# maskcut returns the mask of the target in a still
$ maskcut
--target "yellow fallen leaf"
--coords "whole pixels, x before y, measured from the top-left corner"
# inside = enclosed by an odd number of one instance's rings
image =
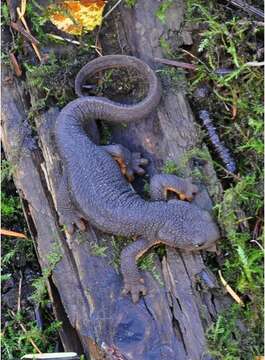
[[[97,26],[101,25],[103,12],[105,5],[106,1],[102,0],[81,0],[75,1],[65,0],[57,4],[51,4],[49,7],[50,15],[50,19],[53,24],[60,30],[69,33],[73,35],[79,35],[85,32],[91,31]]]

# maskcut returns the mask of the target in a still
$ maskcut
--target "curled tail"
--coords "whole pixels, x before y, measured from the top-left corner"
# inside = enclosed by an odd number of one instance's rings
[[[88,63],[78,72],[75,82],[75,91],[79,98],[70,102],[61,111],[56,121],[55,130],[55,137],[59,152],[63,158],[67,157],[67,153],[73,152],[76,147],[77,142],[85,142],[87,147],[89,143],[86,130],[90,122],[95,131],[94,120],[104,120],[117,123],[127,123],[144,118],[158,105],[161,95],[161,90],[159,81],[154,71],[145,63],[134,57],[123,55],[109,55],[100,57]],[[147,82],[148,86],[148,92],[145,98],[141,101],[132,105],[127,105],[112,101],[103,97],[83,96],[82,87],[89,77],[102,70],[114,68],[122,68],[122,67],[135,69],[141,76],[143,81]]]
[[[94,74],[103,70],[117,68],[130,68],[135,70],[141,77],[143,82],[145,82],[149,85],[146,97],[138,103],[133,105],[124,105],[110,101],[108,103],[116,104],[115,112],[116,118],[114,121],[125,122],[129,122],[146,117],[159,103],[161,95],[161,90],[160,83],[154,71],[145,63],[135,57],[124,55],[107,55],[94,59],[83,67],[76,76],[75,83],[75,92],[80,97],[84,97],[82,86],[86,84],[86,83]],[[104,120],[108,120],[112,121],[112,119],[105,118]]]

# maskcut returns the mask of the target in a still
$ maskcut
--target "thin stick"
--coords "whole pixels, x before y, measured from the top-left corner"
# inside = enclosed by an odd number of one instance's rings
[[[261,67],[265,65],[265,64],[264,60],[263,62],[252,61],[254,62],[247,62],[245,65],[252,67]]]
[[[72,40],[68,38],[61,37],[61,36],[50,33],[47,34],[47,35],[52,38],[57,39],[55,40],[60,40],[71,43],[75,45],[81,45],[81,43],[80,42],[76,40]]]
[[[205,63],[193,54],[186,50],[181,48],[180,50],[185,53],[187,54],[198,61],[200,63],[206,67],[204,68],[208,69],[206,70],[210,72],[211,71]]]
[[[196,66],[193,64],[182,62],[177,61],[173,60],[157,58],[154,58],[154,61],[162,63],[168,65],[178,67],[185,68],[191,70],[196,70]]]
[[[47,33],[47,37],[48,36],[57,40],[59,40],[71,43],[75,45],[81,45],[81,42],[74,40],[72,40],[68,38],[61,37],[61,36],[50,33]],[[88,47],[95,49],[96,52],[101,56],[103,55],[100,52],[99,48],[95,45],[91,45]]]
[[[40,354],[42,353],[41,351],[32,339],[33,338],[28,338],[28,339],[36,351]],[[17,319],[16,320],[23,331],[25,333],[27,333],[27,331],[23,324]],[[11,310],[10,311],[11,313],[14,318],[16,318],[16,317],[15,313]]]
[[[239,304],[242,306],[244,306],[244,303],[240,298],[230,286],[223,277],[220,270],[218,270],[218,273],[221,281],[223,285],[232,298]]]
[[[10,56],[10,60],[13,66],[14,71],[17,77],[20,77],[22,75],[22,71],[18,62],[14,53],[10,53],[9,58]]]
[[[250,240],[250,242],[257,244],[262,251],[265,252],[265,250],[262,246],[257,240],[253,239],[254,240]]]
[[[26,31],[30,34],[31,34],[30,30],[29,30],[28,26],[24,17],[26,10],[26,0],[21,0],[21,10],[18,6],[17,8],[17,12],[19,16],[19,21],[20,19],[24,26]],[[39,51],[37,47],[34,43],[31,42],[31,44],[40,62],[41,62],[42,59]]]
[[[21,309],[21,296],[22,284],[23,276],[21,271],[20,270],[20,274],[21,276],[19,282],[18,300],[17,305],[17,313],[19,313]]]
[[[11,24],[10,24],[13,29],[21,33],[26,39],[32,43],[37,44],[39,44],[39,42],[32,34],[28,32],[17,22],[11,22]]]
[[[108,16],[109,16],[110,13],[124,0],[118,0],[114,6],[103,16],[103,20],[104,19]]]

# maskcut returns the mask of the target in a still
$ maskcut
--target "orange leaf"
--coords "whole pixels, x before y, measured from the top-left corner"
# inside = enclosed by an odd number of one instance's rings
[[[102,0],[83,0],[75,1],[65,0],[58,4],[53,4],[48,7],[51,11],[50,19],[53,24],[60,30],[74,35],[79,35],[84,32],[91,31],[97,26],[101,25],[103,12],[106,2]]]
[[[2,235],[15,237],[22,238],[26,238],[26,236],[22,233],[17,232],[3,229],[0,228],[0,234]]]

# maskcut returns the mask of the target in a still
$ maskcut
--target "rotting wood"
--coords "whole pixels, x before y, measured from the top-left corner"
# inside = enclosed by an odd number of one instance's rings
[[[53,271],[49,291],[55,303],[55,312],[57,317],[65,322],[62,337],[65,350],[81,352],[81,344],[85,354],[90,353],[92,359],[103,359],[106,354],[106,349],[116,349],[125,359],[150,360],[189,360],[200,360],[207,352],[205,331],[227,300],[221,296],[216,279],[212,275],[207,289],[198,289],[197,276],[208,273],[201,254],[180,253],[176,250],[168,249],[162,263],[154,256],[156,280],[148,271],[143,273],[148,289],[148,295],[141,299],[135,306],[129,297],[121,297],[122,279],[111,263],[113,259],[112,238],[90,227],[84,234],[78,233],[71,237],[65,234],[59,226],[56,210],[58,180],[61,175],[61,165],[54,145],[53,126],[59,110],[53,107],[35,119],[38,143],[35,142],[30,130],[23,104],[23,95],[16,79],[12,82],[4,85],[2,97],[3,129],[3,144],[7,157],[15,166],[14,178],[16,185],[28,208],[28,223],[31,223],[31,233],[35,234],[38,255],[43,269],[47,264],[47,255],[52,252],[54,243],[58,244],[63,257]],[[127,128],[113,126],[113,140],[141,153],[151,161],[147,171],[150,175],[157,173],[165,160],[171,159],[180,164],[185,153],[199,144],[198,132],[190,109],[182,92],[175,93],[167,88],[162,101],[157,111],[144,121],[129,125]],[[107,21],[116,21],[119,46],[113,52],[130,52],[156,67],[151,59],[163,56],[159,45],[161,36],[168,38],[170,33],[178,34],[182,24],[184,7],[183,2],[179,1],[172,8],[166,25],[161,23],[155,16],[155,10],[161,3],[157,0],[138,0],[134,9],[122,8],[122,18],[110,14]],[[211,194],[219,185],[211,165],[207,163],[199,169],[209,178],[208,190]],[[207,209],[211,209],[211,202],[206,188],[200,184],[202,190],[196,200],[199,205]],[[106,257],[93,256],[93,247],[94,243],[110,247]],[[185,176],[192,170],[187,167]],[[106,47],[102,38],[103,52]]]

